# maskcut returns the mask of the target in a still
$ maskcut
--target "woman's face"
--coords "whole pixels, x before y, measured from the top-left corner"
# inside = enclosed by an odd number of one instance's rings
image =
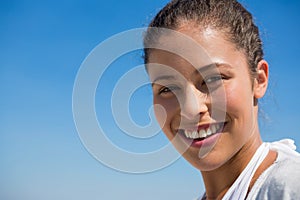
[[[155,111],[156,117],[159,123],[167,137],[189,162],[201,171],[209,171],[220,167],[240,151],[259,138],[259,133],[257,125],[257,106],[254,99],[258,96],[255,89],[256,83],[250,76],[247,61],[245,55],[240,51],[219,32],[208,28],[200,32],[194,31],[188,26],[182,26],[178,31],[189,36],[197,42],[206,51],[211,63],[203,62],[203,66],[193,66],[182,57],[166,51],[160,50],[152,50],[149,54],[149,63],[154,63],[162,65],[157,67],[148,66],[149,75],[152,82],[154,103],[155,105],[159,105]],[[192,57],[197,57],[196,51]]]

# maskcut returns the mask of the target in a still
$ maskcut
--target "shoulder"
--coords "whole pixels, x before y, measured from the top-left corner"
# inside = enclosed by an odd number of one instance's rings
[[[294,199],[300,199],[300,186],[299,182],[300,178],[300,156],[290,155],[279,151],[278,156],[274,164],[269,167],[259,178],[256,182],[252,189],[254,190],[250,192],[251,199],[287,199],[285,200]]]

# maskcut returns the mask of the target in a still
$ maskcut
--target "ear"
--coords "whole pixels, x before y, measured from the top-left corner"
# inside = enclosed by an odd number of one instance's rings
[[[254,97],[257,99],[262,98],[266,92],[268,84],[269,67],[267,62],[265,60],[261,60],[258,64],[257,67],[257,76],[254,81]]]

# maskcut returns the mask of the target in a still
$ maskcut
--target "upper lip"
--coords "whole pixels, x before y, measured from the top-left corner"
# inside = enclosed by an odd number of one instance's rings
[[[206,129],[212,125],[215,124],[224,124],[227,122],[212,122],[208,123],[202,123],[198,125],[183,125],[178,128],[178,130],[191,130],[189,131],[197,130]]]

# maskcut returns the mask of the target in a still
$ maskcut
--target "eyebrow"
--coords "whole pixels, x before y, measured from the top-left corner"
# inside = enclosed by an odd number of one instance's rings
[[[173,79],[174,81],[175,77],[174,76],[168,75],[162,75],[164,76],[160,76],[153,80],[155,81],[152,82],[152,86],[157,82],[161,80],[172,80]]]
[[[220,67],[230,68],[228,69],[232,68],[232,66],[226,63],[211,63],[213,64],[209,64],[204,66],[197,69],[195,69],[194,74],[199,73],[201,74],[202,73],[206,71],[208,71],[214,68],[222,68]],[[172,80],[176,79],[176,77],[171,75],[164,75],[160,76],[153,80],[152,85],[151,83],[152,87],[157,81],[164,80]]]
[[[211,69],[218,68],[226,68],[230,69],[233,67],[229,64],[225,63],[211,63],[213,64],[209,64],[205,66],[201,67],[197,69],[196,69],[194,73],[199,73],[200,71],[200,73],[211,70]]]

